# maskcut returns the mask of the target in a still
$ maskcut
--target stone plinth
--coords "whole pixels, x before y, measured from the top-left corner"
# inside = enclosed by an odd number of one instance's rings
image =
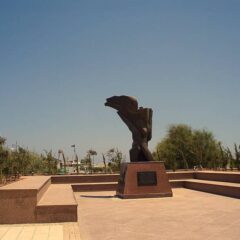
[[[121,170],[117,188],[116,195],[122,198],[140,198],[163,197],[172,197],[172,191],[165,169],[163,162],[132,162],[130,163],[123,163],[121,166]]]

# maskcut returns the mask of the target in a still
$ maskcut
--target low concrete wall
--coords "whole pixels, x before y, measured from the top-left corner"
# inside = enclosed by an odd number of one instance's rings
[[[174,181],[176,180],[170,180],[169,182],[172,188],[183,188],[184,186],[183,187],[184,183],[184,179],[183,181],[179,180]]]
[[[195,172],[194,175],[196,179],[207,180],[214,181],[229,182],[236,183],[240,183],[240,171],[239,173],[229,172],[204,172],[198,171],[200,172]]]
[[[52,183],[56,184],[69,183],[88,183],[107,182],[117,182],[119,177],[119,174],[101,174],[97,175],[93,174],[94,175],[55,175],[51,177],[51,179]]]
[[[99,175],[94,174],[92,175],[57,175],[51,176],[51,179],[52,183],[56,184],[71,183],[91,183],[110,182],[118,182],[119,174],[97,174]],[[167,177],[168,175],[169,180],[188,179],[193,179],[194,177],[194,172],[192,171],[188,171],[184,172],[167,172]]]
[[[168,178],[169,180],[173,180],[188,179],[193,179],[194,177],[195,172],[191,171],[188,171],[184,172],[167,172]]]

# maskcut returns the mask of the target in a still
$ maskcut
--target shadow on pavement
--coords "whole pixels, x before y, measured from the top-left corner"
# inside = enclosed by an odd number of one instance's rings
[[[87,198],[94,198],[105,199],[112,198],[116,198],[116,196],[111,196],[113,195],[109,196],[101,196],[87,195],[80,195],[80,197]]]

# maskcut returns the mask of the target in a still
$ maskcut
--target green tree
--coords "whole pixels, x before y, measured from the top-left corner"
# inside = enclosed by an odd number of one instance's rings
[[[236,142],[234,145],[235,155],[235,164],[238,170],[240,170],[240,145],[238,146],[237,146]]]
[[[216,167],[219,163],[220,149],[218,143],[211,132],[204,130],[194,130],[190,127],[183,124],[177,125],[171,125],[168,130],[166,137],[162,141],[158,143],[153,154],[156,160],[165,161],[166,168],[174,170],[182,168],[185,169],[192,168],[197,165],[204,167]]]
[[[2,182],[3,178],[3,170],[5,166],[7,158],[8,158],[8,152],[4,147],[6,140],[6,139],[0,136],[0,182]]]
[[[221,168],[226,170],[228,167],[230,161],[228,151],[222,146],[221,142],[219,142],[220,156],[220,162],[221,162],[220,166]]]
[[[57,172],[57,159],[54,158],[52,152],[52,150],[49,151],[45,150],[45,152],[46,156],[44,157],[43,158],[43,163],[44,169],[47,174],[56,174]]]
[[[27,150],[21,147],[19,147],[17,151],[14,152],[12,160],[12,167],[14,174],[17,170],[20,174],[25,175],[26,175],[28,171],[27,171],[30,166],[30,152]]]
[[[229,161],[229,166],[232,171],[235,167],[235,160],[229,148],[227,146],[227,153]]]
[[[177,160],[177,153],[175,149],[176,148],[173,143],[171,143],[170,139],[166,138],[164,140],[157,144],[156,149],[156,150],[153,154],[153,155],[157,161],[164,161],[167,169],[171,169],[174,171],[179,168],[179,163]]]
[[[192,142],[194,157],[194,164],[201,166],[213,168],[216,168],[221,166],[219,144],[217,140],[216,140],[211,132],[204,130],[196,130],[194,131],[193,132],[193,142]]]
[[[183,124],[178,124],[180,125],[171,125],[168,130],[167,135],[161,142],[157,144],[154,155],[155,157],[157,152],[158,159],[155,160],[160,160],[165,161],[166,168],[171,168],[169,169],[175,170],[178,168],[182,168],[187,169],[193,165],[193,161],[192,140],[193,142],[192,135],[192,131],[191,127],[188,126]]]

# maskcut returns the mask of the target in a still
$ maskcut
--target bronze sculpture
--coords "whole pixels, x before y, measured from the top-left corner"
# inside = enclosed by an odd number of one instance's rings
[[[133,141],[131,150],[130,151],[130,162],[136,162],[153,161],[152,155],[148,148],[148,141],[151,140],[152,134],[152,108],[144,108],[142,107],[138,108],[138,104],[137,100],[133,97],[127,96],[121,95],[123,96],[114,96],[106,99],[105,105],[113,108],[117,110],[117,112],[120,117],[128,127],[132,133],[132,137]]]

